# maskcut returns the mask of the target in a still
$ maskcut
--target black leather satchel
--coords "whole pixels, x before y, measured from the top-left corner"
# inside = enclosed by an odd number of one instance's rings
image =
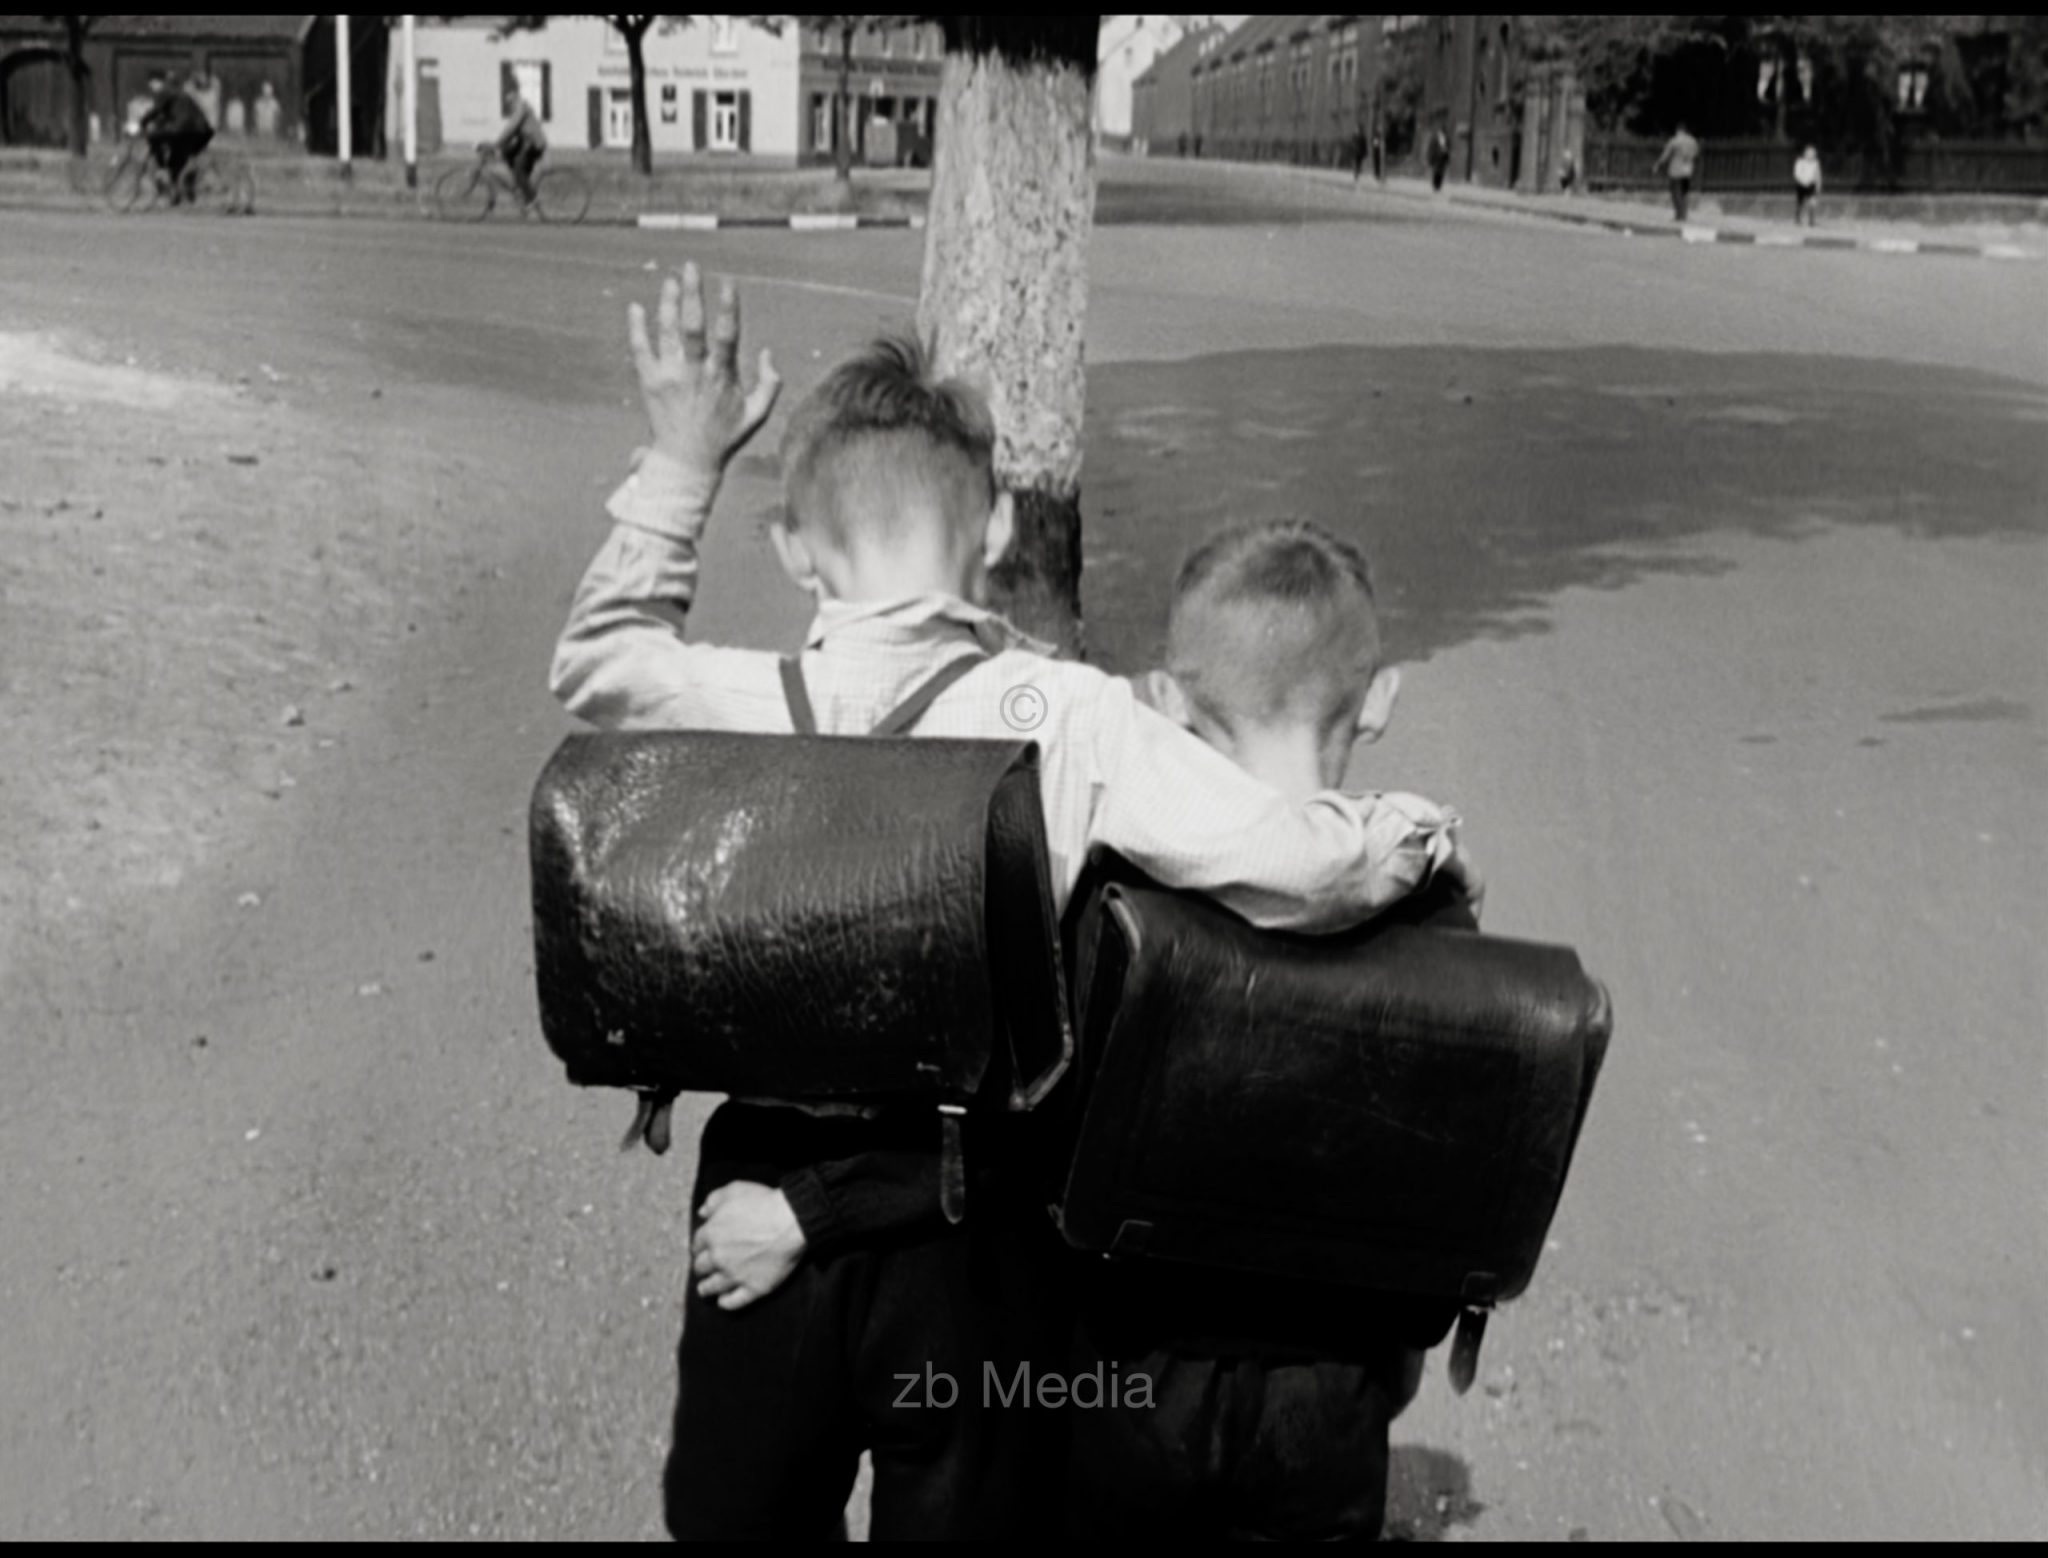
[[[1332,939],[1261,932],[1206,900],[1111,876],[1077,913],[1073,954],[1080,1064],[1070,1160],[1056,1213],[1067,1241],[1085,1251],[1228,1267],[1444,1300],[1465,1310],[1451,1373],[1461,1389],[1470,1382],[1486,1310],[1526,1289],[1542,1250],[1612,1028],[1607,995],[1570,950],[1456,930],[1381,921]]]
[[[547,765],[534,792],[530,832],[537,984],[543,1033],[576,1084],[631,1088],[653,1101],[693,1090],[793,1100],[1026,1109],[1040,1101],[1065,1069],[1072,1051],[1033,742],[680,732],[570,736]],[[928,687],[916,708],[886,726],[904,730],[933,695]]]

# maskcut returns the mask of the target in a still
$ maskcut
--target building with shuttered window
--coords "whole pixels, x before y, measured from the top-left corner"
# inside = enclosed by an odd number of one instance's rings
[[[623,37],[597,17],[553,17],[539,30],[499,35],[495,18],[467,18],[418,26],[422,151],[471,146],[494,137],[502,122],[503,91],[515,82],[543,118],[551,147],[625,150],[632,144],[633,116],[628,55]],[[644,38],[651,142],[655,156],[712,155],[795,159],[799,148],[799,46],[795,29],[785,26],[778,36],[739,17],[706,16],[664,33],[659,25]]]

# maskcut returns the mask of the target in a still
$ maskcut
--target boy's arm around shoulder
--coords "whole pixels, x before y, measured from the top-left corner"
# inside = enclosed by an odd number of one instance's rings
[[[1326,790],[1298,806],[1166,717],[1142,705],[1129,683],[1105,676],[1088,709],[1092,730],[1073,733],[1090,744],[1094,800],[1087,843],[1109,847],[1163,884],[1204,893],[1261,927],[1313,932],[1341,930],[1367,920],[1447,870],[1456,877],[1465,871],[1454,835],[1456,815],[1420,797],[1394,793],[1353,796]]]

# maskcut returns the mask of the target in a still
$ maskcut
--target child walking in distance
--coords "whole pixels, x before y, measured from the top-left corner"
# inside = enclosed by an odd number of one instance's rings
[[[1083,1271],[1075,1371],[1114,1370],[1124,1382],[1123,1401],[1147,1398],[1134,1384],[1150,1379],[1149,1405],[1073,1413],[1069,1483],[1072,1534],[1088,1538],[1132,1536],[1372,1540],[1382,1527],[1389,1468],[1389,1425],[1419,1388],[1424,1350],[1448,1331],[1456,1305],[1373,1295],[1338,1287],[1142,1261],[1094,1261]],[[1285,522],[1234,528],[1202,546],[1183,565],[1170,612],[1167,668],[1148,679],[1152,703],[1246,770],[1296,799],[1339,784],[1356,743],[1374,741],[1387,726],[1399,690],[1398,670],[1383,663],[1368,565],[1355,548],[1308,524]],[[1391,912],[1406,921],[1476,929],[1473,898],[1440,883]]]
[[[729,1101],[710,1120],[702,1143],[678,1399],[666,1484],[669,1529],[691,1539],[827,1537],[834,1530],[864,1448],[874,1457],[873,1534],[877,1539],[1017,1536],[1059,1501],[1028,1474],[1030,1413],[984,1397],[985,1364],[1007,1380],[1027,1357],[1048,1357],[1038,1285],[1059,1268],[1038,1244],[1046,1225],[977,1190],[958,1226],[941,1213],[937,1118],[829,1108],[798,1099]],[[932,376],[915,347],[886,340],[839,366],[797,407],[782,443],[786,514],[769,532],[784,571],[819,604],[794,676],[820,731],[861,735],[938,672],[972,663],[927,709],[914,734],[1016,740],[1020,706],[1038,743],[1054,892],[1063,904],[1091,847],[1106,844],[1161,881],[1206,893],[1259,924],[1311,931],[1353,926],[1436,878],[1472,879],[1448,813],[1414,796],[1284,795],[1139,701],[1129,683],[1048,654],[982,605],[988,568],[1009,543],[1012,509],[993,477],[994,425],[978,394]],[[583,578],[555,654],[551,685],[571,711],[606,727],[795,731],[797,701],[774,654],[690,642],[682,628],[699,586],[698,546],[725,466],[766,421],[780,385],[765,352],[751,393],[740,383],[738,295],[724,285],[709,327],[696,268],[665,284],[653,339],[637,306],[630,315],[633,351],[653,438],[645,460],[609,503],[615,526]],[[957,1394],[917,1391],[905,1402],[903,1379],[957,1381]]]
[[[1795,162],[1793,172],[1795,199],[1795,225],[1817,226],[1817,202],[1821,187],[1821,164],[1816,148],[1809,144]]]

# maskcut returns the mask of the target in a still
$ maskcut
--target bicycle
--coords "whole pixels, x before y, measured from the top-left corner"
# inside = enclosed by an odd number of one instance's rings
[[[433,190],[436,216],[449,221],[482,221],[491,214],[501,193],[520,201],[522,215],[530,211],[544,222],[574,224],[584,221],[592,197],[588,182],[573,169],[558,167],[541,172],[533,182],[533,198],[528,202],[511,179],[494,165],[495,147],[481,147],[475,164],[449,170],[438,179]]]
[[[253,214],[256,196],[254,174],[245,158],[210,144],[188,161],[183,175],[186,207],[229,215]],[[170,192],[170,178],[153,157],[146,136],[130,136],[113,162],[102,192],[111,208],[122,213],[143,213],[156,207]]]

